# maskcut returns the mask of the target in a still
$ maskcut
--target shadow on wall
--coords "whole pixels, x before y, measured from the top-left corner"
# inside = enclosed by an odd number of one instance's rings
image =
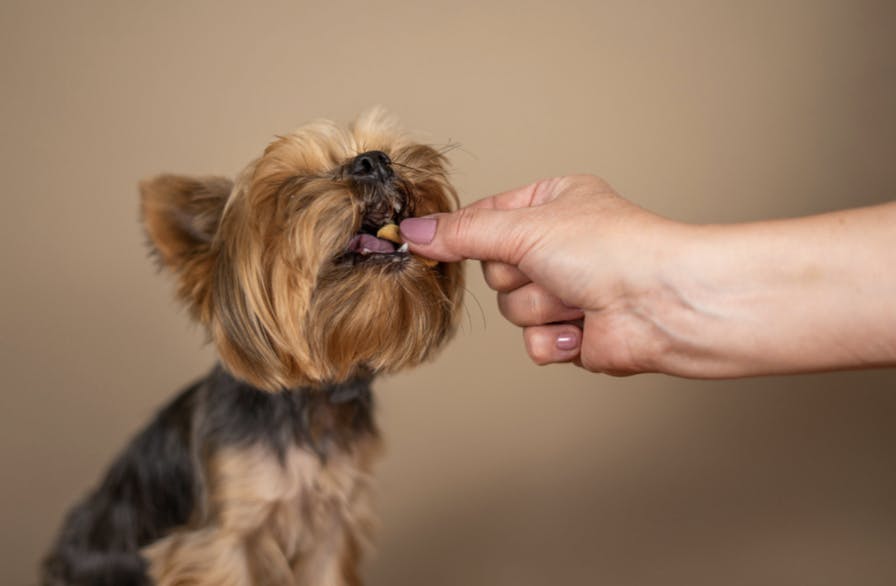
[[[662,392],[686,395],[692,410],[637,450],[620,450],[618,461],[593,462],[586,444],[576,453],[554,454],[554,461],[541,461],[473,494],[460,495],[451,503],[433,503],[430,514],[395,534],[368,565],[371,584],[453,586],[457,584],[536,585],[566,583],[698,585],[707,584],[896,584],[896,468],[891,463],[896,396],[891,391],[893,376],[884,371],[704,384],[656,378]]]

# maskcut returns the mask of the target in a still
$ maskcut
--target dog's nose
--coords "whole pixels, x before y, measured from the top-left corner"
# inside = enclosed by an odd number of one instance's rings
[[[385,181],[393,176],[393,172],[391,166],[391,161],[385,153],[377,150],[362,153],[355,157],[349,166],[349,171],[353,179],[364,181]]]

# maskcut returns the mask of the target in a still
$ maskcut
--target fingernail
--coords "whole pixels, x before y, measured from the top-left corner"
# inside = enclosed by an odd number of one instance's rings
[[[400,223],[400,231],[403,238],[407,241],[417,244],[429,244],[433,239],[435,235],[437,224],[437,219],[429,217],[423,217],[421,218],[407,218]]]
[[[567,351],[576,349],[579,345],[579,335],[572,333],[567,334],[562,334],[556,338],[556,347],[560,350]]]

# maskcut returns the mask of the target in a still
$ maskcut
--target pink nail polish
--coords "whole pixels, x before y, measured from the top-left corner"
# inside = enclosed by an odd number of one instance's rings
[[[579,345],[579,336],[571,333],[569,334],[562,334],[556,338],[556,347],[560,350],[567,351],[576,349]]]
[[[437,224],[436,218],[422,217],[424,218],[407,218],[400,223],[400,231],[403,238],[408,241],[415,244],[429,244],[433,239],[435,235]]]

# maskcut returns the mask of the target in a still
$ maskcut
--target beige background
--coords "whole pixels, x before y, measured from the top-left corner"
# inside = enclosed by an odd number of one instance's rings
[[[2,221],[0,453],[2,460],[0,584],[34,584],[34,567],[68,506],[88,488],[123,443],[169,395],[210,366],[213,354],[171,299],[172,284],[148,263],[136,217],[136,180],[157,172],[234,173],[274,136],[317,116],[347,121],[366,105],[385,104],[426,140],[464,145],[452,154],[455,181],[465,201],[545,176],[574,172],[600,173],[631,199],[688,222],[735,221],[802,214],[883,201],[896,195],[896,39],[892,1],[482,2],[259,3],[189,2],[6,2],[0,8]],[[648,376],[619,380],[562,367],[536,368],[525,359],[519,332],[501,319],[476,267],[472,266],[464,330],[434,364],[378,383],[381,421],[390,449],[380,468],[380,553],[366,566],[370,584],[507,585],[895,584],[896,572],[896,371],[881,371],[709,383]]]

